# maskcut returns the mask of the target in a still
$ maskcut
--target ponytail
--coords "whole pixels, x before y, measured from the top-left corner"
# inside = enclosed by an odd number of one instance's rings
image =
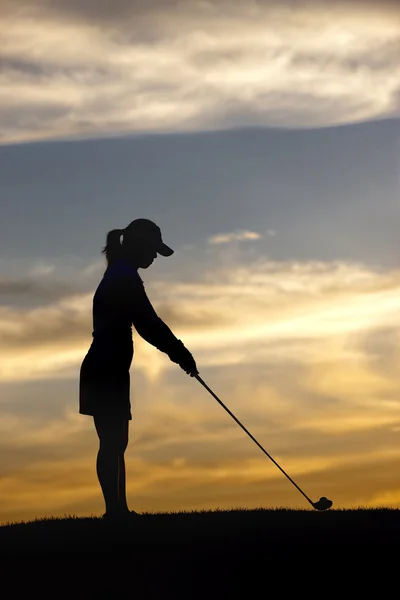
[[[108,232],[106,240],[106,246],[102,249],[102,253],[105,254],[108,264],[110,264],[122,256],[122,247],[120,239],[124,232],[124,229],[115,229]]]

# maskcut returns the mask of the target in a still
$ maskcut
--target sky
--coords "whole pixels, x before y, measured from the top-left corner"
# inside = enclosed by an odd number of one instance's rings
[[[92,298],[107,266],[102,251],[108,230],[125,227],[135,218],[150,218],[160,226],[164,241],[176,251],[170,258],[159,257],[149,270],[138,270],[156,312],[192,352],[203,380],[313,501],[327,495],[337,508],[400,506],[400,240],[399,174],[400,140],[400,8],[395,2],[374,3],[358,0],[335,2],[211,2],[17,0],[1,2],[0,166],[2,219],[0,225],[0,523],[69,514],[101,516],[104,506],[95,468],[98,441],[91,417],[78,414],[79,368],[92,340]],[[146,512],[232,508],[310,508],[300,494],[203,387],[133,330],[135,352],[131,368],[132,419],[126,460],[128,501],[132,510]]]

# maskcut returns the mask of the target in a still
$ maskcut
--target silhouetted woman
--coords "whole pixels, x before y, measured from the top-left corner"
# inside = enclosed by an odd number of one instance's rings
[[[126,498],[125,464],[124,455],[128,442],[128,426],[131,419],[130,386],[130,367],[134,352],[132,333],[132,323],[142,338],[166,354],[186,372],[192,376],[198,373],[193,356],[155,312],[146,294],[142,280],[138,274],[138,268],[148,269],[158,255],[171,256],[174,251],[163,243],[160,227],[148,219],[135,219],[125,230],[117,229],[108,232],[106,245],[102,251],[106,256],[108,266],[93,298],[93,341],[81,365],[79,388],[79,413],[93,416],[100,443],[97,458],[97,473],[104,498],[106,510],[104,518],[123,518],[134,513],[129,511]]]

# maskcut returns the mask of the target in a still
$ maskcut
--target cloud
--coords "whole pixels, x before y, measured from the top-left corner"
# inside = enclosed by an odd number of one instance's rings
[[[23,303],[27,301],[41,303],[44,301],[55,301],[68,295],[73,293],[76,288],[72,285],[64,281],[54,281],[42,282],[28,277],[20,279],[10,279],[6,278],[0,279],[0,293],[1,297],[0,306],[0,311],[7,306],[11,304],[15,307],[21,302]],[[53,272],[53,267],[33,267],[30,276],[39,278],[44,276]]]
[[[134,410],[130,446],[127,453],[128,497],[135,510],[177,510],[201,508],[258,507],[290,506],[296,508],[305,508],[303,499],[270,461],[265,458],[232,419],[200,388],[194,389],[190,401],[179,396],[180,383],[170,381],[167,387],[163,381],[147,389]],[[392,473],[398,469],[400,458],[397,442],[398,414],[388,412],[386,407],[367,407],[368,416],[361,427],[355,418],[351,427],[351,409],[343,405],[334,409],[325,402],[319,411],[322,427],[313,416],[319,409],[306,403],[301,391],[301,377],[290,369],[290,377],[300,396],[287,397],[278,371],[271,380],[254,368],[240,371],[237,378],[227,371],[224,375],[231,385],[219,382],[229,406],[276,459],[312,497],[318,498],[322,492],[333,499],[337,508],[353,507],[358,504],[377,505],[379,499],[386,505],[398,505],[398,487]],[[67,411],[64,418],[43,423],[42,419],[22,417],[18,419],[1,414],[2,451],[0,455],[0,522],[53,515],[102,513],[103,506],[94,466],[98,442],[91,421]],[[305,415],[311,423],[305,426]],[[345,428],[339,427],[344,417]],[[332,417],[338,428],[332,427]]]
[[[255,232],[247,231],[237,231],[239,232],[234,232],[226,234],[218,234],[211,237],[207,240],[211,244],[219,244],[228,243],[232,241],[236,241],[255,240],[262,238],[261,234]]]
[[[400,24],[393,16],[395,8],[356,3],[338,3],[335,7],[320,3],[305,3],[295,8],[291,5],[264,2],[232,3],[192,2],[118,3],[35,2],[4,13],[2,29],[2,61],[0,111],[2,124],[1,141],[5,143],[57,138],[106,136],[133,133],[183,131],[250,126],[294,127],[319,127],[399,115],[400,71],[396,68],[400,42]]]
[[[385,504],[398,506],[398,485],[392,475],[399,466],[399,397],[400,329],[398,325],[400,273],[353,263],[305,262],[275,262],[262,258],[252,263],[218,263],[219,246],[212,247],[217,260],[192,283],[159,279],[146,287],[157,312],[193,352],[203,379],[281,465],[312,497],[331,496],[337,507]],[[104,508],[94,468],[98,440],[90,419],[77,414],[77,386],[79,366],[91,340],[92,291],[71,293],[22,312],[9,305],[0,310],[0,521],[68,513],[99,514]],[[133,422],[127,459],[129,496],[136,510],[171,510],[241,506],[290,506],[304,509],[303,499],[201,385],[190,379],[164,356],[134,333],[136,352],[131,369]]]
[[[149,297],[159,315],[204,366],[291,361],[311,363],[323,361],[328,351],[332,360],[356,360],[365,355],[364,334],[389,328],[397,332],[396,315],[399,309],[399,274],[395,271],[374,270],[357,264],[312,262],[308,263],[278,262],[260,259],[251,265],[227,259],[219,265],[216,254],[213,268],[200,273],[197,281],[190,283],[159,280],[146,288]],[[27,379],[47,378],[71,376],[76,372],[92,338],[92,292],[68,289],[68,284],[37,282],[33,293],[47,302],[21,310],[12,305],[0,306],[0,381],[18,380],[22,371]],[[136,354],[135,365],[150,377],[157,377],[173,366],[166,355],[159,352],[141,338],[133,327]],[[3,288],[15,292],[15,282],[3,282]],[[59,289],[53,300],[48,292],[53,286]],[[25,293],[30,290],[20,283]]]
[[[34,266],[31,270],[29,274],[33,277],[39,277],[48,275],[54,272],[55,268],[55,266],[53,265],[47,264],[40,262]]]
[[[210,0],[205,2],[200,0],[116,0],[111,4],[106,0],[87,0],[83,3],[78,0],[2,0],[3,15],[12,12],[23,12],[33,15],[50,13],[62,21],[74,20],[80,22],[89,20],[96,23],[125,22],[129,20],[142,19],[147,16],[161,15],[163,18],[167,12],[173,12],[178,15],[185,8],[207,14],[217,10],[219,14],[225,14],[228,8],[233,8],[238,12],[243,11],[243,3],[239,0]],[[331,9],[332,13],[338,13],[349,10],[363,14],[376,6],[375,0],[336,0]],[[245,9],[256,15],[259,11],[269,7],[279,6],[287,13],[293,12],[296,3],[291,0],[249,0]],[[393,11],[397,14],[398,6],[397,0],[381,0],[378,8],[382,11]],[[304,0],[301,5],[305,10],[316,9],[324,4],[324,0]]]

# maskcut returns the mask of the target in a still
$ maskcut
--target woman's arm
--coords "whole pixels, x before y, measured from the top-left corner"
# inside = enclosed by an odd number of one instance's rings
[[[180,351],[183,345],[181,341],[177,338],[163,320],[158,316],[151,303],[147,295],[143,285],[138,283],[131,289],[130,300],[130,308],[131,322],[141,337],[156,348],[165,353],[173,360]]]

